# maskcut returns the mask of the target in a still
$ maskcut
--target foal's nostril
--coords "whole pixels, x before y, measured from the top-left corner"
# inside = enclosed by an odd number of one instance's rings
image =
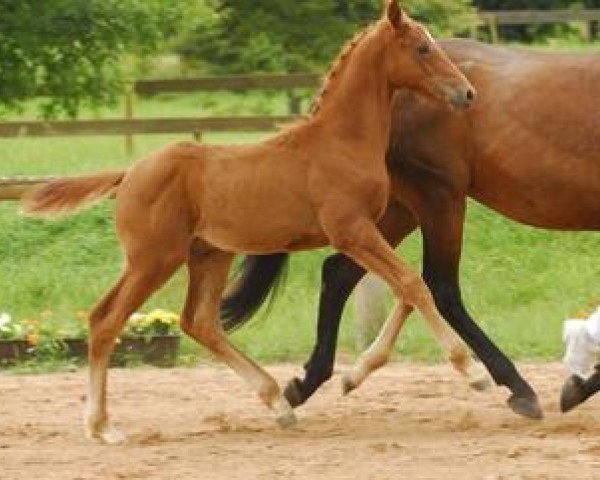
[[[454,87],[449,95],[449,100],[455,107],[463,109],[469,108],[473,103],[477,97],[477,93],[474,88]]]

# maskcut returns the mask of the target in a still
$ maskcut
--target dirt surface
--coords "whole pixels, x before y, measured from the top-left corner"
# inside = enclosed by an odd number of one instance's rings
[[[489,480],[600,479],[600,395],[567,416],[558,413],[557,400],[564,373],[559,364],[523,365],[522,371],[540,394],[547,419],[537,422],[519,418],[505,406],[506,391],[500,387],[484,393],[473,392],[447,365],[435,366],[393,364],[374,374],[363,387],[347,397],[340,397],[339,374],[306,405],[298,410],[299,424],[285,431],[277,427],[271,415],[230,371],[212,365],[172,370],[136,369],[111,371],[109,387],[110,409],[114,422],[130,436],[125,446],[106,446],[85,440],[81,426],[85,372],[26,376],[0,374],[0,479],[162,479],[350,479],[478,479]],[[282,384],[299,368],[279,364],[268,368]]]

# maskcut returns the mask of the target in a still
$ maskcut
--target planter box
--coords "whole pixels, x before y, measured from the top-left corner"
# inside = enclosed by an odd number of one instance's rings
[[[22,360],[32,355],[32,346],[25,340],[0,340],[0,364],[13,363],[19,360]]]
[[[128,361],[134,361],[138,360],[144,363],[153,365],[166,367],[175,365],[179,349],[180,339],[179,335],[167,335],[163,336],[139,337],[128,337],[122,338],[116,345],[111,358],[111,366],[125,366]],[[65,346],[67,355],[74,357],[87,359],[88,347],[87,340],[83,339],[63,339],[62,342]]]

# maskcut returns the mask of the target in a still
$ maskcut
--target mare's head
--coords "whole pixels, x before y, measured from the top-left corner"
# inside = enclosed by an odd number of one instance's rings
[[[476,93],[474,88],[436,43],[426,28],[409,17],[398,5],[398,0],[384,0],[386,10],[378,26],[386,32],[387,47],[385,52],[388,80],[393,87],[414,89],[428,96],[449,101],[454,106],[464,108],[469,107],[474,100]]]

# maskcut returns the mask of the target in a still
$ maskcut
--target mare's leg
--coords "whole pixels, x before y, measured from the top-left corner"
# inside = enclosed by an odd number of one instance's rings
[[[293,406],[301,405],[326,381],[332,376],[340,322],[344,306],[353,289],[365,273],[364,269],[347,257],[341,254],[337,254],[327,258],[322,267],[322,286],[319,304],[317,328],[317,337],[313,351],[305,366],[305,379],[294,378],[289,382],[285,390],[285,396]],[[379,223],[379,227],[383,235],[392,245],[396,245],[415,229],[416,223],[412,214],[406,208],[395,202],[389,204],[386,213]]]
[[[220,360],[226,363],[256,391],[260,399],[270,408],[276,411],[278,424],[288,426],[296,422],[292,408],[282,394],[275,380],[259,366],[230,343],[222,328],[219,318],[220,301],[227,282],[227,278],[233,255],[229,253],[195,244],[188,259],[189,282],[188,293],[181,321],[182,329],[189,335],[207,348]]]
[[[128,263],[120,279],[104,298],[99,302],[90,315],[89,352],[89,380],[84,423],[86,434],[89,438],[96,438],[104,442],[112,444],[124,441],[125,437],[109,423],[106,405],[106,393],[107,371],[115,340],[129,317],[157,289],[171,276],[179,264],[176,260],[166,261],[146,256],[142,262]]]
[[[458,278],[465,205],[464,195],[457,197],[450,192],[439,188],[429,188],[422,199],[419,215],[423,235],[424,255],[424,269],[423,276],[429,287],[440,312],[452,327],[471,348],[487,368],[497,385],[506,385],[513,393],[508,401],[509,405],[515,412],[531,418],[542,418],[542,413],[535,392],[521,376],[513,364],[504,354],[486,335],[472,319],[462,303]]]

